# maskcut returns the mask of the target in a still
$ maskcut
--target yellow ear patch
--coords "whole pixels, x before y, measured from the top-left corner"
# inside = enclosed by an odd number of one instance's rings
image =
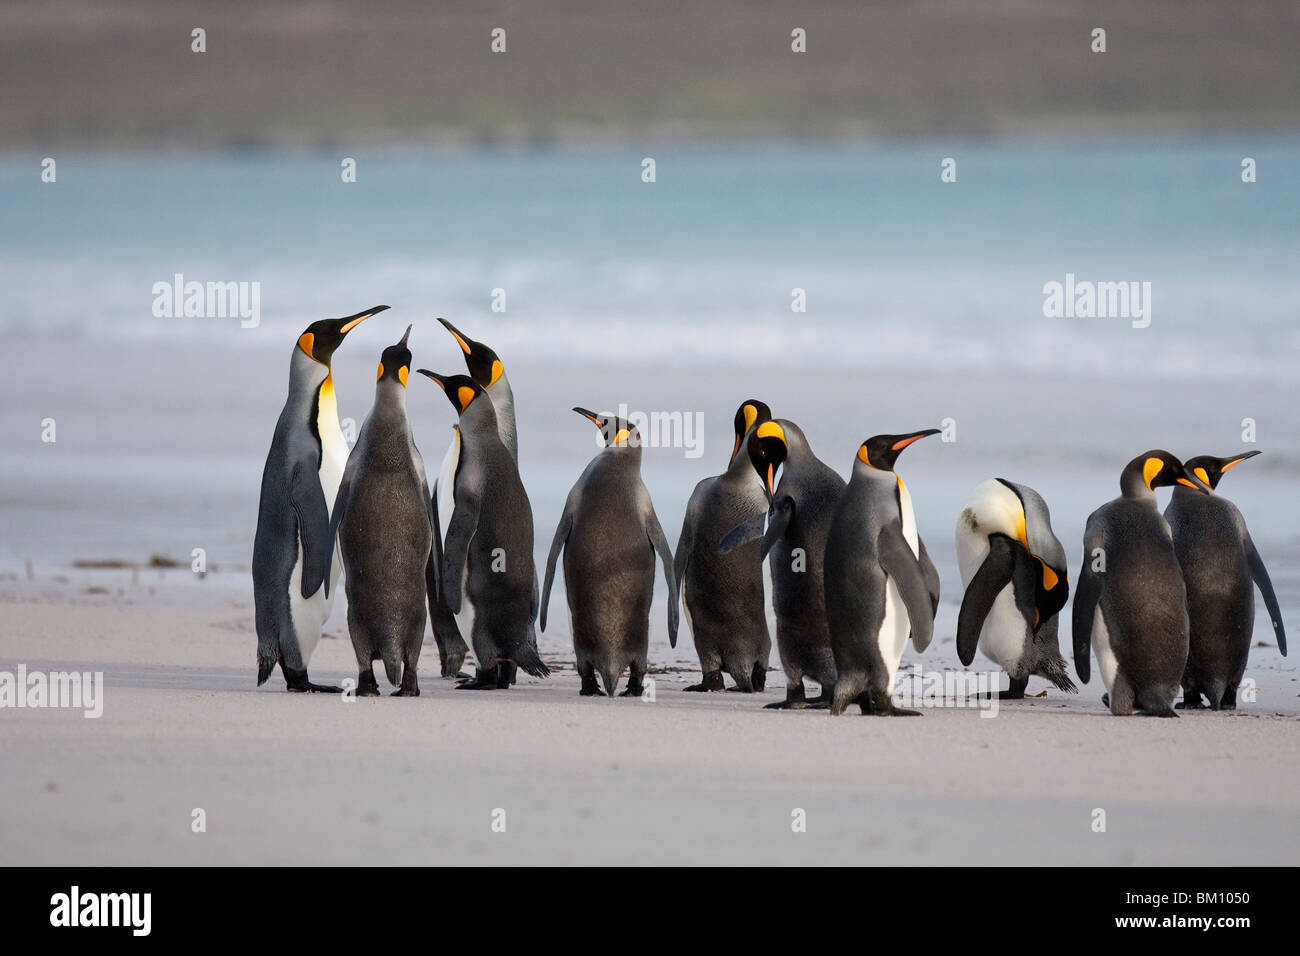
[[[1059,576],[1047,565],[1040,560],[1043,570],[1043,580],[1044,586],[1047,590],[1051,590],[1055,588],[1059,581]]]
[[[1146,486],[1151,489],[1153,480],[1165,467],[1164,463],[1160,458],[1150,457],[1145,462],[1143,468],[1143,475]]]
[[[1028,550],[1027,531],[1025,516],[1022,509],[1016,520],[1016,540],[1020,543]]]
[[[1205,469],[1201,467],[1196,467],[1194,470],[1194,474],[1203,482],[1208,485],[1210,481],[1209,477]]]
[[[776,437],[785,444],[786,440],[782,427],[774,421],[768,421],[759,426],[756,434],[758,438]]]
[[[474,389],[467,386],[460,386],[458,390],[458,398],[462,411],[472,402],[476,394]]]
[[[757,410],[750,404],[743,405],[743,418],[745,425],[744,431],[748,431],[752,427],[757,416]]]
[[[404,387],[407,385],[409,370],[407,366],[403,366],[399,368],[397,375],[400,382]]]
[[[382,379],[384,372],[384,366],[381,361],[378,365],[377,376],[376,381]]]
[[[874,467],[869,457],[866,445],[864,444],[859,447],[857,454],[858,459],[869,466]]]
[[[629,429],[625,428],[620,428],[611,445],[617,445],[623,443],[629,438],[631,433]]]
[[[495,384],[501,377],[504,373],[504,367],[499,359],[494,361],[492,366],[489,385]]]
[[[314,334],[310,332],[304,332],[300,337],[298,341],[298,345],[304,353],[313,358]]]

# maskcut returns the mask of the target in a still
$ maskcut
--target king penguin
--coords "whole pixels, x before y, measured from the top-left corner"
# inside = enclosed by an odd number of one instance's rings
[[[823,579],[823,558],[831,517],[844,489],[844,479],[815,456],[801,428],[787,419],[774,419],[756,426],[744,444],[752,468],[759,474],[770,510],[734,527],[723,538],[718,548],[723,555],[761,538],[760,561],[769,558],[778,651],[786,679],[786,700],[766,705],[773,709],[799,709],[809,706],[829,706],[836,673],[826,616]],[[821,697],[809,705],[804,685],[805,676],[821,686]],[[776,471],[780,470],[780,483],[774,485]]]
[[[841,714],[849,704],[858,704],[862,713],[883,716],[920,714],[893,706],[894,679],[909,635],[919,654],[930,644],[939,595],[937,573],[920,543],[910,492],[893,468],[900,453],[911,444],[941,430],[927,429],[911,433],[873,436],[859,446],[850,481],[835,510],[826,542],[825,571],[826,607],[837,674],[830,713]]]
[[[1182,463],[1167,451],[1155,449],[1133,458],[1121,472],[1121,495],[1090,514],[1085,527],[1083,560],[1072,611],[1072,635],[1076,671],[1084,685],[1090,680],[1090,649],[1096,653],[1112,715],[1132,715],[1135,707],[1157,717],[1176,717],[1172,704],[1178,693],[1188,656],[1189,634],[1186,592],[1169,525],[1157,508],[1155,488],[1182,485],[1202,494],[1210,493],[1209,487],[1187,473]]]
[[[447,320],[439,317],[439,322],[446,328],[461,349],[469,374],[486,392],[495,410],[499,435],[517,464],[518,458],[513,393],[502,362],[494,351],[482,343],[469,339]],[[456,624],[455,616],[438,599],[436,554],[431,553],[426,578],[429,611],[444,678],[458,677],[468,648]],[[454,429],[451,444],[446,454],[451,461],[459,454],[459,433]],[[436,477],[433,492],[435,515],[441,514]],[[515,683],[516,667],[509,663],[507,669],[510,682]]]
[[[466,375],[443,376],[422,368],[418,370],[441,388],[459,415],[453,451],[445,458],[438,480],[439,492],[433,546],[437,553],[436,600],[443,602],[455,617],[459,633],[468,635],[477,660],[477,675],[456,685],[468,689],[507,689],[510,685],[510,665],[516,665],[535,678],[550,674],[538,653],[535,624],[538,606],[537,576],[533,558],[533,519],[531,507],[514,459],[500,437],[495,411],[483,388]]]
[[[769,406],[751,398],[740,405],[734,420],[735,441],[726,473],[699,481],[689,501],[675,555],[674,578],[681,592],[681,604],[694,637],[703,675],[702,682],[683,688],[687,691],[724,691],[723,670],[732,676],[737,692],[764,691],[771,644],[765,609],[761,544],[757,539],[725,555],[717,551],[723,535],[738,524],[763,515],[767,509],[766,493],[752,466],[743,445],[750,434],[762,423],[772,420]]]
[[[602,696],[595,674],[599,673],[606,695],[613,697],[622,671],[629,670],[628,684],[623,696],[640,696],[648,664],[649,618],[654,587],[656,551],[667,582],[669,638],[674,647],[679,623],[672,555],[640,472],[642,455],[640,432],[626,420],[611,415],[600,415],[579,407],[573,409],[600,429],[606,445],[594,457],[570,491],[548,555],[541,606],[541,628],[545,631],[548,602],[558,556],[563,549],[565,585],[582,696]]]
[[[331,532],[337,530],[347,589],[349,630],[358,664],[357,696],[376,696],[379,692],[373,669],[373,661],[382,659],[389,683],[398,687],[393,696],[419,696],[417,669],[426,623],[425,567],[432,549],[433,524],[430,493],[422,458],[413,440],[406,409],[406,389],[411,361],[408,327],[401,340],[383,351],[378,367],[374,403],[348,459],[331,518]]]
[[[1058,614],[1069,598],[1065,550],[1052,531],[1047,503],[1033,488],[1001,479],[990,479],[978,485],[957,519],[956,552],[965,591],[958,620],[957,649],[962,665],[971,665],[977,645],[984,655],[1006,670],[1010,679],[1009,689],[998,694],[1001,699],[1023,699],[1030,674],[1043,677],[1065,692],[1078,693],[1068,676],[1058,641]]]
[[[339,564],[332,560],[336,542],[330,531],[330,514],[349,452],[340,427],[330,365],[332,355],[348,333],[367,318],[389,308],[384,304],[351,316],[314,322],[299,336],[291,357],[288,397],[277,422],[263,474],[252,562],[256,628],[258,639],[258,686],[265,682],[278,662],[290,691],[340,692],[342,688],[313,684],[308,678],[307,667],[331,608]]]
[[[1169,524],[1186,588],[1189,623],[1189,656],[1182,679],[1183,701],[1176,709],[1200,709],[1204,695],[1211,709],[1235,708],[1237,690],[1245,670],[1254,626],[1254,599],[1252,585],[1258,586],[1268,610],[1281,654],[1287,653],[1285,632],[1278,603],[1267,571],[1247,529],[1241,513],[1231,501],[1217,494],[1218,484],[1226,471],[1261,452],[1252,451],[1229,457],[1199,456],[1184,462],[1185,470],[1217,493],[1205,495],[1177,486],[1164,515]]]

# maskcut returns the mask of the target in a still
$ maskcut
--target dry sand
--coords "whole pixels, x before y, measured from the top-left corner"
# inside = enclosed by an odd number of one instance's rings
[[[1259,701],[1234,714],[1194,713],[1177,720],[1108,717],[1095,680],[1077,699],[1059,694],[1004,705],[996,719],[982,719],[976,710],[930,710],[920,719],[831,718],[824,712],[764,712],[783,684],[776,671],[764,696],[683,694],[689,672],[674,667],[656,674],[656,702],[579,698],[564,633],[546,634],[542,650],[558,672],[546,682],[526,678],[510,692],[466,692],[438,679],[436,649],[426,643],[419,699],[358,699],[284,694],[279,676],[254,689],[252,616],[245,578],[232,572],[197,582],[183,572],[146,572],[134,586],[123,572],[80,572],[58,579],[0,580],[0,670],[102,670],[106,682],[104,716],[94,721],[73,710],[0,710],[0,757],[6,788],[0,815],[0,864],[366,864],[509,863],[790,864],[1289,864],[1300,856],[1300,766],[1296,742],[1297,682],[1272,649],[1248,672],[1259,681]],[[355,673],[338,606],[312,663],[312,677],[337,682]],[[956,666],[948,632],[942,631],[922,663],[931,668]],[[689,633],[674,653],[656,639],[653,661],[692,659]],[[206,833],[191,832],[193,809],[206,811]],[[794,809],[806,811],[807,832],[791,832]],[[1092,832],[1094,807],[1106,810],[1106,832]],[[496,809],[505,810],[505,833],[491,829]]]

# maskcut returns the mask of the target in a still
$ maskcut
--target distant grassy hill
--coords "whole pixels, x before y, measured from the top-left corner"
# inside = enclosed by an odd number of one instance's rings
[[[7,0],[0,10],[0,147],[322,145],[365,138],[481,143],[541,143],[572,138],[809,137],[1300,128],[1300,4],[1293,0],[1019,0],[866,3],[849,0],[645,0],[637,4],[605,0],[396,0],[363,4],[184,0]],[[1107,53],[1090,52],[1092,28],[1106,29]],[[206,29],[207,53],[191,53],[191,29]],[[506,53],[490,52],[490,30],[506,29]],[[791,29],[807,30],[807,53],[791,52]]]

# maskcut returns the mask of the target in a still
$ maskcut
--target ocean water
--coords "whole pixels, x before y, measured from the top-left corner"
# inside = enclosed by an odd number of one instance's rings
[[[1300,512],[1294,498],[1300,428],[1295,396],[1300,329],[1300,138],[1041,144],[912,143],[894,146],[671,148],[513,153],[356,152],[358,182],[342,183],[339,155],[132,156],[60,154],[55,184],[41,183],[39,155],[0,159],[4,228],[0,232],[0,434],[0,571],[54,573],[76,559],[188,557],[195,546],[246,584],[262,463],[283,398],[289,351],[308,322],[387,302],[393,309],[360,327],[334,358],[341,414],[360,423],[368,410],[377,354],[412,322],[415,365],[461,372],[460,352],[432,318],[442,314],[502,354],[519,402],[521,470],[535,509],[536,557],[541,568],[566,492],[594,450],[594,432],[570,406],[699,413],[706,437],[698,458],[680,448],[646,449],[643,473],[672,544],[694,482],[724,467],[735,406],[752,395],[802,425],[823,458],[847,475],[857,444],[869,435],[957,421],[957,443],[922,442],[900,462],[946,588],[940,627],[952,627],[960,594],[951,530],[970,487],[993,475],[1027,482],[1045,495],[1075,569],[1086,514],[1116,493],[1120,467],[1154,445],[1188,456],[1260,447],[1266,454],[1233,472],[1222,488],[1245,512],[1287,613],[1300,606]],[[187,281],[259,283],[260,321],[155,316],[153,286],[180,273]],[[1150,283],[1149,326],[1122,317],[1046,318],[1044,284],[1077,281]],[[430,469],[437,468],[454,415],[442,395],[415,378],[409,396],[412,423]],[[942,158],[957,159],[957,182],[940,182]],[[1256,159],[1258,182],[1241,182],[1242,157]],[[641,181],[644,156],[656,159],[656,182]],[[1256,423],[1258,444],[1243,445],[1244,420]],[[40,441],[47,417],[57,422],[57,442]],[[807,311],[793,312],[794,289],[804,290]],[[494,290],[504,290],[505,312],[492,311]],[[563,622],[559,587],[551,618]]]

